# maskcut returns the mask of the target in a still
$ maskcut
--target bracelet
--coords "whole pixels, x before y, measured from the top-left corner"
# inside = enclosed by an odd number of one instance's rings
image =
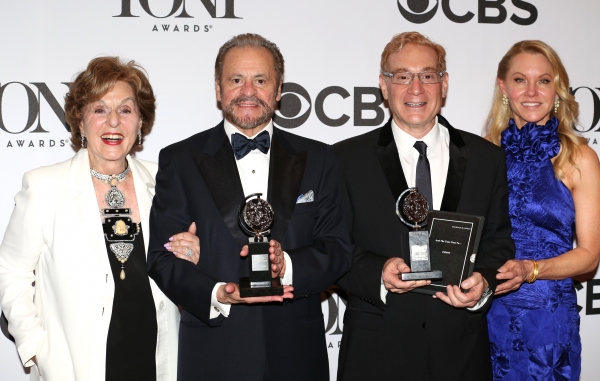
[[[538,264],[536,260],[531,260],[533,263],[534,267],[532,277],[526,281],[531,284],[531,283],[535,282],[538,276],[539,270]]]

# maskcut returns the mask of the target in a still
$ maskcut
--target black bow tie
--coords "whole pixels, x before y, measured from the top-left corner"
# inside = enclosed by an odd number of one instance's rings
[[[237,133],[232,134],[231,141],[232,146],[236,160],[240,160],[253,150],[256,149],[260,150],[261,152],[265,154],[268,152],[270,145],[270,138],[269,133],[265,130],[260,133],[253,139],[247,139],[244,135]]]

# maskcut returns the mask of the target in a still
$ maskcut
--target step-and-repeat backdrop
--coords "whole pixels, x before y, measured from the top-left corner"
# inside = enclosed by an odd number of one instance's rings
[[[22,0],[0,2],[0,179],[0,232],[4,232],[14,205],[13,197],[20,190],[22,174],[29,169],[62,161],[73,155],[64,121],[63,100],[69,82],[97,55],[116,55],[137,61],[148,71],[158,102],[156,124],[138,157],[155,161],[162,147],[217,124],[221,119],[214,93],[213,66],[218,47],[235,34],[247,32],[259,33],[278,44],[286,60],[284,92],[276,120],[277,125],[296,134],[331,143],[364,133],[383,124],[389,115],[378,88],[380,52],[393,35],[405,31],[416,30],[445,46],[448,54],[449,92],[443,113],[456,127],[480,134],[490,104],[497,62],[514,42],[524,39],[541,39],[555,48],[562,58],[571,78],[572,91],[581,105],[579,129],[596,151],[600,152],[600,78],[598,46],[600,2],[585,0],[315,0],[293,1],[271,0]],[[600,371],[600,280],[591,274],[576,283],[583,341],[583,380],[596,380]],[[333,380],[335,376],[345,308],[343,296],[333,290],[323,294],[324,324]],[[12,342],[0,335],[0,379],[10,381],[26,380],[28,376],[22,367]]]

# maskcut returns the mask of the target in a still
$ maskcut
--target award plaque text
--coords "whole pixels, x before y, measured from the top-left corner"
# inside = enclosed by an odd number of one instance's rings
[[[443,271],[443,279],[433,280],[430,285],[413,289],[415,293],[434,294],[438,292],[446,293],[446,285],[459,285],[467,278],[472,275],[485,221],[484,217],[464,214],[438,211],[432,211],[428,213],[427,222],[429,237],[430,260],[433,267]]]

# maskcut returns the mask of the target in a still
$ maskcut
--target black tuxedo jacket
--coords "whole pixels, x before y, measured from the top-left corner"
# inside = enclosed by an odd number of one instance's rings
[[[248,238],[238,226],[238,210],[245,197],[229,139],[221,124],[166,148],[160,152],[155,194],[150,219],[151,234],[148,257],[149,274],[172,301],[183,307],[180,329],[178,380],[263,380],[266,363],[271,380],[327,380],[329,376],[320,293],[349,270],[351,263],[351,248],[344,224],[343,209],[333,149],[324,144],[275,129],[272,138],[268,191],[267,198],[275,212],[271,238],[279,241],[292,260],[293,272],[294,299],[286,302],[258,305],[233,305],[228,318],[209,319],[212,289],[217,282],[238,282],[239,278],[248,275],[248,263],[238,255],[242,246],[248,243]],[[163,248],[163,244],[172,234],[186,230],[192,221],[196,222],[201,249],[198,265],[177,258]],[[315,202],[296,204],[298,196],[312,190]]]
[[[381,274],[384,263],[391,257],[403,257],[409,264],[408,229],[396,216],[395,205],[397,198],[407,187],[393,135],[391,120],[383,127],[336,144],[334,148],[339,165],[345,199],[346,218],[352,241],[355,245],[352,270],[337,283],[350,294],[344,320],[344,329],[339,359],[338,380],[380,380],[389,379],[445,381],[480,381],[491,380],[491,371],[487,325],[483,311],[475,312],[454,308],[428,295],[416,293],[398,294],[388,293],[385,305],[380,298]],[[508,195],[504,153],[500,148],[475,135],[455,129],[442,117],[438,116],[439,123],[448,128],[450,137],[450,160],[441,210],[485,216],[485,225],[474,271],[480,271],[494,289],[497,284],[495,277],[496,269],[514,256],[514,246],[510,236],[511,231],[508,213]]]

